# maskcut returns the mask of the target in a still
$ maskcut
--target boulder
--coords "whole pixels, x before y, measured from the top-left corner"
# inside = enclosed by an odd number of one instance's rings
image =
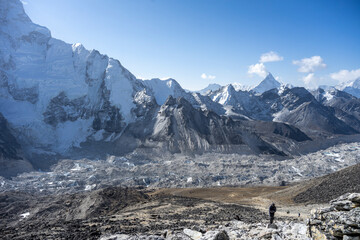
[[[333,239],[360,239],[360,206],[359,201],[360,197],[360,193],[347,193],[331,201],[330,202],[331,207],[322,209],[314,210],[311,213],[311,217],[308,222],[308,236],[313,238],[314,240]]]
[[[230,240],[230,239],[226,231],[222,230],[224,231],[220,231],[219,234],[218,232],[214,238],[214,240]]]
[[[183,230],[184,234],[185,234],[191,238],[191,239],[196,240],[200,239],[202,237],[202,233],[194,230],[189,229],[185,229]]]
[[[268,228],[277,229],[278,229],[277,225],[273,223],[271,224],[270,225],[269,223]]]

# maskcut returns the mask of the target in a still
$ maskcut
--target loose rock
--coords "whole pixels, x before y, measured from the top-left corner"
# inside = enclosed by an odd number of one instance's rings
[[[308,235],[315,240],[326,239],[333,239],[337,238],[344,239],[360,239],[360,208],[359,203],[360,197],[360,193],[347,193],[331,201],[330,200],[331,207],[329,208],[314,210],[308,223]]]

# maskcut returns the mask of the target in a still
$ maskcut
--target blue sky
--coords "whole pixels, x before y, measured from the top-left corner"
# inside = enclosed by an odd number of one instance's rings
[[[304,0],[299,1],[217,0],[60,0],[23,0],[25,10],[34,22],[47,27],[51,30],[53,37],[61,39],[69,43],[82,43],[87,49],[97,49],[102,53],[117,59],[136,76],[141,78],[168,77],[174,78],[185,88],[193,90],[204,88],[210,83],[216,82],[223,85],[234,82],[238,82],[248,85],[257,84],[268,71],[285,83],[309,87],[321,84],[334,84],[360,77],[360,1]]]

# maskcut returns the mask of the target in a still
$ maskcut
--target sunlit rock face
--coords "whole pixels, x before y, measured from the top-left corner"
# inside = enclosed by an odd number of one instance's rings
[[[62,158],[75,158],[104,159],[108,154],[120,156],[130,153],[138,149],[154,149],[154,151],[194,155],[208,152],[252,154],[264,154],[281,156],[299,154],[299,150],[294,150],[299,143],[343,135],[351,135],[359,133],[360,127],[359,105],[356,97],[345,97],[344,92],[339,91],[335,95],[330,92],[320,93],[315,97],[306,89],[281,85],[270,73],[256,88],[239,87],[237,84],[224,86],[214,85],[210,91],[201,93],[185,91],[175,79],[160,80],[156,78],[148,80],[139,80],[116,60],[95,50],[87,50],[81,43],[69,44],[52,37],[49,30],[32,22],[24,11],[22,4],[19,0],[0,0],[0,112],[8,123],[13,135],[21,146],[25,158],[29,160],[35,169],[47,169]]]
[[[310,236],[315,240],[326,239],[360,239],[360,193],[348,193],[337,198],[330,202],[330,207],[316,210],[313,211],[310,219],[308,225],[309,225],[308,234]]]

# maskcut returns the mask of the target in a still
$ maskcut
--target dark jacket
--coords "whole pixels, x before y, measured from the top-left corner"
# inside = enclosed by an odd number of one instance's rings
[[[274,215],[276,211],[276,207],[275,204],[272,204],[269,208],[269,213],[270,215]]]

